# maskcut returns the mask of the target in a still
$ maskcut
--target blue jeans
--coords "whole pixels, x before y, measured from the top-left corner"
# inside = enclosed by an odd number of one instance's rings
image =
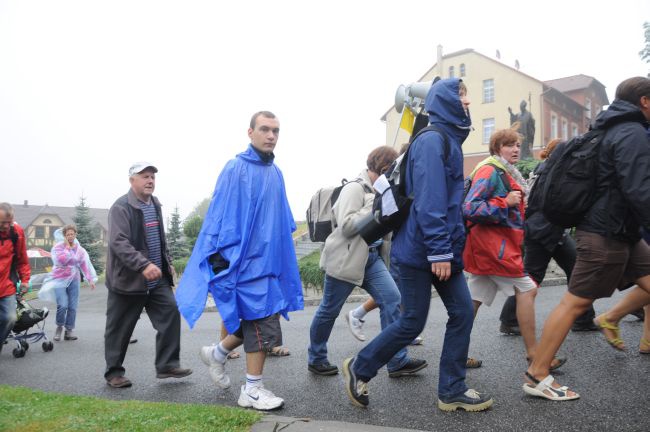
[[[9,333],[12,329],[17,319],[17,313],[16,315],[17,305],[16,298],[14,294],[0,298],[0,350]]]
[[[75,279],[65,288],[60,288],[56,289],[57,310],[56,315],[56,325],[60,327],[65,326],[66,330],[71,330],[75,329],[76,313],[79,299],[80,279]]]
[[[399,269],[400,277],[400,286],[403,297],[402,302],[404,309],[399,319],[387,327],[374,339],[359,352],[353,364],[353,370],[359,379],[367,382],[376,376],[378,370],[390,359],[392,355],[405,347],[417,336],[421,333],[426,323],[431,299],[431,285],[434,285],[447,310],[448,319],[440,361],[438,392],[439,397],[453,397],[463,393],[468,389],[465,383],[466,363],[473,321],[473,305],[466,281],[462,272],[454,273],[449,280],[444,282],[440,281],[429,271],[401,265]]]
[[[328,362],[327,353],[327,343],[335,321],[339,314],[345,301],[356,285],[326,275],[324,285],[323,297],[310,327],[310,345],[308,349],[308,358],[309,364],[323,364]],[[381,258],[377,252],[370,252],[365,269],[364,279],[361,287],[371,295],[380,308],[380,320],[382,329],[384,329],[400,317],[400,295],[397,287]],[[388,370],[393,371],[402,367],[408,362],[407,351],[404,345],[401,350],[397,350],[382,364],[388,364]]]

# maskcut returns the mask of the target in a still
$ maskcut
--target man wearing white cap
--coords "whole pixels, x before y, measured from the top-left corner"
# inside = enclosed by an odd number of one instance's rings
[[[117,388],[131,387],[132,383],[125,375],[125,370],[122,365],[135,326],[144,307],[157,333],[155,364],[158,378],[180,378],[191,374],[193,370],[180,368],[180,317],[172,289],[173,272],[166,244],[160,201],[153,196],[157,168],[149,162],[137,162],[128,170],[131,188],[127,194],[117,199],[109,211],[109,244],[106,268],[106,285],[108,289],[107,312],[105,335],[105,350],[106,370],[104,376],[109,386]]]

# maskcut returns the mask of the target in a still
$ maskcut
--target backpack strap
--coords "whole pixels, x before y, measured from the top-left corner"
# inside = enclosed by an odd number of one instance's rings
[[[495,168],[499,175],[499,177],[502,183],[506,190],[506,192],[511,192],[512,190],[510,183],[506,177],[506,172],[500,167],[495,164],[491,163],[487,163],[486,165],[489,165]]]
[[[11,264],[10,269],[10,280],[16,285],[20,281],[20,277],[17,270],[17,259],[18,261],[17,246],[19,237],[14,227],[13,222],[10,228],[9,237],[12,243],[13,247],[13,251]]]
[[[450,150],[450,144],[448,140],[447,135],[440,129],[434,125],[430,125],[421,129],[414,135],[413,135],[409,141],[409,145],[406,151],[403,156],[401,163],[400,170],[400,181],[399,186],[400,192],[404,195],[406,195],[405,191],[406,173],[406,168],[408,161],[408,155],[412,146],[413,142],[421,135],[427,132],[437,132],[443,138],[444,152],[444,158],[446,162],[449,158]]]

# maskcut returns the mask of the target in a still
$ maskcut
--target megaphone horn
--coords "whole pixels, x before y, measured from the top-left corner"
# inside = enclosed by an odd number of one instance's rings
[[[406,104],[415,108],[414,104],[417,105],[426,98],[426,96],[432,84],[432,80],[426,82],[416,82],[412,83],[407,86],[401,85],[397,88],[395,95],[395,107],[398,113],[401,113]],[[417,99],[417,103],[413,101]]]
[[[395,107],[398,113],[401,113],[403,109],[405,104],[408,102],[407,99],[407,90],[405,86],[400,84],[396,91],[395,96]]]

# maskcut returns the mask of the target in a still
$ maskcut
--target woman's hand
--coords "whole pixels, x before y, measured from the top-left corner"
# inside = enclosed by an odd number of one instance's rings
[[[89,285],[92,291],[93,290],[97,287],[96,286],[95,283],[91,281],[90,280]]]
[[[515,207],[519,205],[522,199],[522,195],[521,191],[510,191],[506,197],[506,202],[509,208],[510,207]]]
[[[449,279],[451,275],[451,262],[437,262],[431,264],[431,270],[434,276],[435,276],[441,281],[445,281]]]

